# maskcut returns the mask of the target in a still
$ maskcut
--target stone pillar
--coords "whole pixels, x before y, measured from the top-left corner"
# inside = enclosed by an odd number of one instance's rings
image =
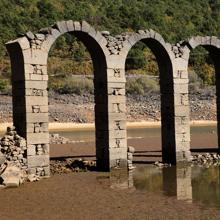
[[[116,56],[112,55],[111,59],[112,61],[107,70],[108,84],[108,120],[109,142],[109,156],[110,168],[119,167],[123,168],[127,168],[127,142],[126,119],[126,108],[125,85],[125,70],[123,65],[117,65],[120,58],[120,55]]]
[[[188,76],[188,68],[189,50],[186,46],[184,49],[178,44],[172,47],[173,52],[176,57],[172,60],[173,70],[173,79],[174,101],[174,116],[175,134],[176,158],[176,162],[186,162],[191,161],[190,144],[190,107],[189,105],[188,86],[189,81]]]
[[[10,53],[12,65],[12,74],[13,96],[13,118],[14,124],[18,132],[18,134],[25,138],[27,142],[27,154],[28,172],[31,174],[36,174],[40,176],[49,176],[49,142],[48,119],[48,100],[47,83],[48,79],[47,72],[47,52],[40,50],[35,43],[34,38],[31,40],[26,37],[22,37],[16,41],[10,42],[6,45]],[[45,35],[38,35],[37,38],[41,38],[38,43],[42,42]]]

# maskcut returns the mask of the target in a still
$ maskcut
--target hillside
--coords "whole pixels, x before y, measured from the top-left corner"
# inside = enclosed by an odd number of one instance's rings
[[[140,0],[85,0],[81,1],[75,0],[6,0],[0,0],[0,67],[0,90],[8,90],[10,74],[10,67],[8,58],[4,43],[30,30],[34,32],[40,28],[49,26],[58,20],[86,20],[93,26],[99,30],[108,30],[113,34],[117,34],[126,31],[135,31],[139,29],[146,29],[150,28],[159,32],[168,42],[176,42],[194,35],[215,35],[220,37],[220,0],[195,0],[191,1],[187,0],[156,0],[152,1]],[[92,63],[88,53],[81,43],[77,41],[74,37],[67,35],[59,39],[50,54],[49,63],[49,74],[53,76],[57,76],[56,79],[50,78],[50,87],[60,90],[66,84],[63,83],[70,75],[79,74],[87,75],[92,73]],[[129,73],[157,75],[158,71],[155,59],[151,52],[140,43],[129,53],[127,63],[127,69]],[[201,49],[197,49],[191,56],[190,65],[190,71],[196,73],[205,85],[214,83],[214,70],[212,62],[205,51]]]

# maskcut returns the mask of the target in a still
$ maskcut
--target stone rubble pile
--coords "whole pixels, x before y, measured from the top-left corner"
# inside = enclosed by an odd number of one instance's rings
[[[26,33],[26,36],[30,42],[31,48],[34,49],[41,49],[41,47],[46,38],[46,36],[44,34],[40,33],[34,34],[30,31]]]
[[[212,166],[220,166],[220,155],[216,153],[204,153],[206,154],[202,154],[194,155],[192,159],[192,164],[195,165]]]
[[[51,174],[57,174],[75,172],[85,172],[89,170],[95,170],[96,168],[96,161],[87,161],[80,158],[76,160],[72,158],[67,158],[63,160],[51,160],[50,162],[50,166]]]
[[[1,138],[0,143],[0,184],[1,188],[6,187],[17,187],[21,184],[26,181],[31,181],[31,182],[39,180],[39,178],[38,174],[34,175],[28,175],[27,168],[27,147],[26,140],[17,134],[15,127],[11,126],[13,127],[8,127],[7,130],[6,134]]]
[[[128,170],[131,170],[135,168],[133,165],[133,155],[135,151],[135,148],[131,146],[128,146],[127,159],[128,166]]]
[[[71,141],[67,138],[63,137],[58,134],[50,134],[50,144],[63,144],[72,143],[72,141]]]
[[[106,46],[108,49],[110,53],[110,55],[116,55],[120,54],[120,52],[124,46],[123,43],[128,39],[129,35],[126,33],[120,34],[122,35],[117,35],[114,37],[110,35],[110,32],[106,31],[102,31],[101,34],[105,37],[107,41],[107,45]]]
[[[14,127],[8,127],[5,135],[0,141],[0,151],[2,155],[4,155],[6,161],[12,162],[22,169],[25,170],[27,169],[27,151],[26,140],[18,135]]]

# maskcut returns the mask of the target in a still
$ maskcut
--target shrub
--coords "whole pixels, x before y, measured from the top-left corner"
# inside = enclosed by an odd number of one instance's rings
[[[134,94],[143,95],[150,92],[157,92],[159,91],[159,87],[158,80],[154,78],[150,78],[146,76],[142,76],[144,77],[134,78],[128,78],[126,88],[127,93],[130,94]]]
[[[94,89],[93,80],[89,78],[85,78],[71,77],[72,78],[68,78],[56,80],[55,79],[52,83],[51,81],[50,88],[62,94],[72,94],[72,93],[76,94],[81,95],[84,93],[88,93],[92,94],[94,93]]]
[[[189,91],[191,94],[199,92],[199,91],[203,86],[203,80],[197,75],[195,71],[190,71],[189,69]]]

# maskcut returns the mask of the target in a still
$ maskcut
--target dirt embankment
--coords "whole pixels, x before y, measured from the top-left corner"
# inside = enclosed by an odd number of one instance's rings
[[[74,94],[65,94],[61,95],[59,94],[51,93],[49,97],[49,102],[50,122],[63,122],[86,123],[92,123],[94,120],[94,96],[89,94],[85,94],[81,96]],[[160,94],[150,93],[145,96],[131,95],[127,95],[127,113],[128,121],[160,121]],[[191,120],[216,120],[216,102],[215,91],[213,88],[200,91],[199,93],[190,95]],[[0,122],[12,122],[12,96],[0,95]]]

